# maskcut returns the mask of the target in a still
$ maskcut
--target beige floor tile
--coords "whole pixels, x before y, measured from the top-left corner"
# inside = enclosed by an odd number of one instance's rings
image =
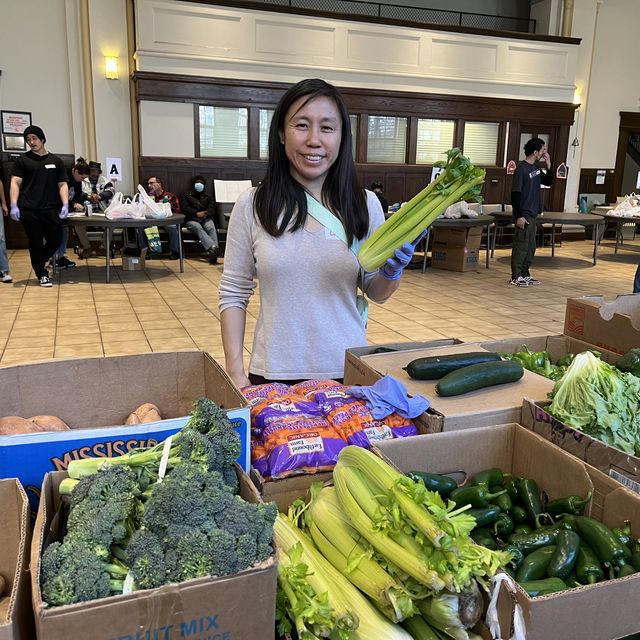
[[[55,357],[70,357],[99,356],[103,356],[104,354],[101,343],[94,343],[92,344],[56,346],[55,351]]]
[[[163,339],[149,339],[149,342],[153,351],[169,351],[193,348],[197,347],[196,343],[188,336],[183,338]]]
[[[106,321],[101,318],[99,322],[101,331],[109,333],[116,331],[124,331],[128,332],[132,331],[141,330],[141,325],[137,318],[125,319],[110,319]]]
[[[5,337],[6,343],[5,348],[10,349],[23,349],[32,348],[49,347],[53,348],[56,338],[56,337],[52,332],[51,334],[39,336],[19,337],[12,336],[11,338]]]
[[[52,358],[54,355],[54,351],[53,346],[49,347],[38,347],[9,349],[5,348],[0,363],[1,365],[19,364]]]
[[[13,337],[45,336],[51,335],[55,335],[55,324],[53,322],[46,326],[38,326],[32,327],[26,326],[14,327],[11,332],[10,336]]]
[[[146,343],[146,338],[145,333],[141,330],[134,331],[132,330],[123,330],[121,331],[101,331],[102,340],[106,343],[121,342],[134,341],[138,340]]]
[[[170,318],[155,320],[139,318],[142,327],[145,332],[160,330],[181,330],[184,328],[182,323],[176,318]]]
[[[105,356],[128,355],[133,355],[141,353],[149,353],[152,351],[150,345],[138,341],[134,343],[128,342],[114,342],[105,344],[103,348]]]
[[[55,344],[56,348],[65,346],[74,345],[96,344],[101,342],[100,331],[90,332],[86,332],[85,331],[67,334],[58,334],[56,337]]]
[[[150,341],[164,340],[166,339],[171,340],[189,338],[189,334],[182,328],[176,329],[178,328],[152,329],[150,330],[145,328],[144,333]]]

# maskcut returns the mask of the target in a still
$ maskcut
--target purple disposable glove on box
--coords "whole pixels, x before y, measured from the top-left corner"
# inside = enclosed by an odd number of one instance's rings
[[[407,390],[401,382],[391,376],[386,375],[371,386],[355,386],[347,389],[347,393],[353,396],[364,399],[374,418],[380,420],[395,412],[403,417],[410,418],[418,417],[431,406],[429,400],[421,395],[409,396]]]

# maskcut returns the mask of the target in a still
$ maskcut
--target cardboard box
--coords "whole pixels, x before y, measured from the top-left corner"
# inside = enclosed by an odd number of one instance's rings
[[[141,271],[145,269],[147,248],[141,249],[140,256],[136,256],[122,255],[122,269],[126,271]]]
[[[257,470],[252,468],[250,476],[265,501],[275,501],[281,511],[285,512],[294,500],[306,494],[312,483],[331,480],[332,472],[325,472],[314,474],[306,474],[273,480],[264,478]],[[420,342],[388,343],[347,349],[345,357],[345,384],[353,384],[348,379],[353,378],[363,379],[367,377],[368,367],[362,368],[360,357],[375,354],[379,348],[396,351],[410,351],[462,344],[460,340],[453,338],[447,338],[439,340]],[[431,419],[437,422],[437,415],[431,418],[423,416],[415,420],[419,433],[429,433],[432,429]],[[380,376],[376,375],[371,377],[368,382],[359,382],[356,384],[373,384]]]
[[[31,640],[33,636],[33,617],[30,604],[29,561],[31,534],[27,496],[17,479],[8,479],[0,481],[0,573],[6,581],[5,594],[9,596],[3,600],[3,604],[0,608],[0,640]]]
[[[640,494],[640,458],[624,452],[559,421],[544,410],[549,403],[536,403],[525,398],[522,410],[522,425],[531,430],[607,475],[626,486],[633,491]]]
[[[618,295],[612,302],[601,296],[588,296],[567,299],[564,334],[619,354],[626,353],[629,349],[640,346],[640,294]]]
[[[54,432],[0,437],[0,474],[4,477],[19,477],[27,492],[32,506],[36,510],[42,479],[47,471],[65,470],[70,460],[85,457],[119,455],[135,447],[152,445],[175,433],[185,424],[197,398],[205,395],[227,410],[242,440],[242,452],[238,461],[247,473],[250,467],[250,413],[245,399],[221,367],[209,354],[197,350],[125,356],[58,360],[0,368],[0,415],[18,415],[27,418],[36,415],[57,415],[72,428],[70,432]],[[159,422],[122,427],[128,414],[145,402],[155,403],[165,419]]]
[[[594,490],[594,497],[586,512],[611,527],[621,525],[625,519],[631,519],[634,532],[640,530],[640,497],[633,494],[608,477],[519,425],[512,424],[457,432],[415,437],[409,441],[396,440],[379,443],[375,448],[402,471],[413,469],[444,473],[462,470],[469,476],[487,468],[498,467],[513,474],[535,479],[551,499],[571,494],[584,495],[590,490]],[[533,599],[518,587],[515,597],[524,614],[527,640],[614,640],[640,630],[640,621],[634,604],[640,599],[640,573],[632,576]],[[498,597],[498,613],[501,630],[499,637],[510,638],[513,613],[513,596],[503,590]]]
[[[422,432],[431,433],[520,421],[523,397],[530,397],[544,402],[555,384],[550,380],[526,370],[522,379],[514,383],[495,386],[458,396],[442,398],[436,395],[435,388],[437,380],[421,381],[411,379],[403,368],[412,360],[421,357],[486,350],[475,343],[465,343],[442,347],[404,351],[372,355],[365,355],[359,358],[347,351],[345,370],[345,383],[350,384],[370,385],[384,375],[389,374],[401,381],[411,394],[420,394],[431,400],[431,406],[428,412],[421,417],[424,425]]]
[[[58,491],[59,483],[67,476],[66,472],[51,472],[45,476],[31,549],[31,592],[37,637],[41,640],[64,640],[71,637],[75,640],[177,640],[187,638],[192,640],[245,638],[271,640],[274,636],[277,571],[275,557],[233,576],[196,579],[151,590],[136,591],[130,594],[59,607],[49,607],[43,602],[40,587],[40,563],[42,552],[50,542],[61,538],[60,519],[54,517],[60,506]],[[247,475],[242,473],[240,477],[240,495],[248,501],[259,502],[260,498]]]
[[[483,229],[477,227],[465,229],[443,228],[434,228],[434,236],[432,247],[431,267],[436,268],[462,272],[477,268],[479,261],[480,243]]]

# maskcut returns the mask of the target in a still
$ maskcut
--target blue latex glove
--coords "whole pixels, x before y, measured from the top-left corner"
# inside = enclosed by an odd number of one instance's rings
[[[12,220],[16,221],[16,222],[20,220],[20,211],[17,205],[18,204],[11,204],[10,209],[10,216]]]
[[[68,215],[69,211],[69,209],[68,204],[64,204],[61,209],[59,216],[60,219],[66,219]]]
[[[382,276],[390,281],[394,281],[400,278],[405,267],[410,263],[417,244],[423,239],[426,234],[426,228],[413,243],[404,243],[401,248],[397,249],[393,258],[389,258],[383,267],[379,271]]]
[[[395,412],[405,418],[414,418],[425,412],[430,405],[429,400],[420,395],[409,397],[406,389],[402,383],[393,377],[386,375],[371,386],[360,386],[347,388],[347,394],[363,399],[370,410],[375,419],[380,420]]]

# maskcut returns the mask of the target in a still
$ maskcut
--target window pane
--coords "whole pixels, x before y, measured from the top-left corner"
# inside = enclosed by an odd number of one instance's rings
[[[497,154],[499,130],[499,123],[475,122],[465,122],[463,153],[470,158],[471,162],[477,165],[496,165],[497,159]]]
[[[268,159],[268,141],[269,131],[274,111],[275,110],[259,109],[259,159],[264,160]]]
[[[446,160],[446,151],[453,147],[454,139],[454,129],[455,125],[454,121],[450,121],[429,119],[418,119],[416,157],[416,164],[432,164],[437,161]]]
[[[390,163],[404,163],[406,156],[406,144],[407,118],[399,117],[375,116],[368,116],[368,139],[367,162]]]
[[[349,115],[352,140],[352,155],[354,162],[356,159],[357,138],[358,124],[358,115]]]
[[[229,108],[206,106],[199,106],[200,130],[200,155],[204,157],[231,157],[248,158],[248,110],[244,108]]]

